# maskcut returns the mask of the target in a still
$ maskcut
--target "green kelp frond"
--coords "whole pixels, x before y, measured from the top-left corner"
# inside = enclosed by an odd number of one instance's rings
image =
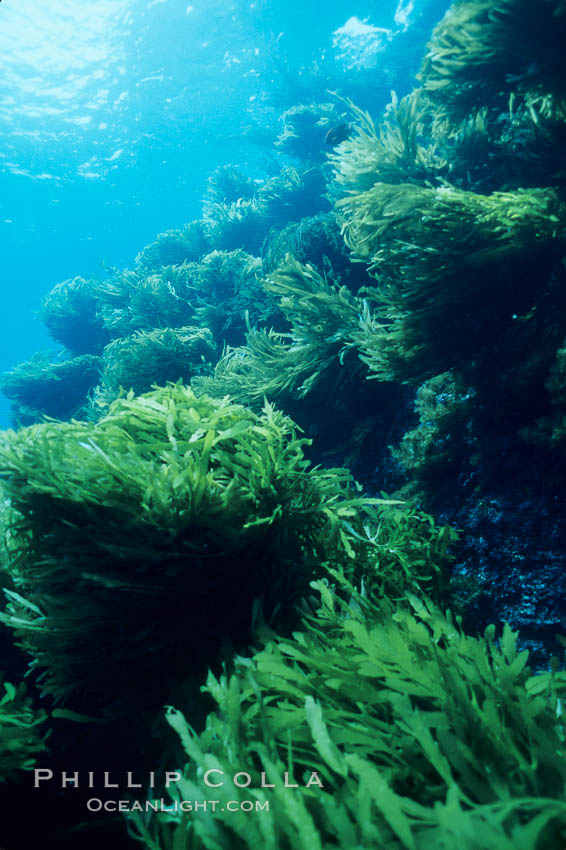
[[[10,555],[10,566],[17,588],[2,619],[15,630],[20,643],[32,655],[32,667],[41,670],[41,690],[85,713],[136,714],[142,691],[146,701],[148,680],[157,706],[185,682],[187,670],[198,677],[217,660],[222,646],[244,646],[249,638],[253,600],[262,598],[265,614],[281,626],[293,620],[295,603],[313,577],[331,567],[357,571],[366,567],[384,587],[402,595],[408,583],[429,582],[439,568],[419,555],[409,577],[402,562],[376,563],[380,530],[373,499],[363,499],[347,470],[310,469],[292,422],[268,405],[260,415],[228,402],[197,395],[178,383],[135,398],[131,394],[111,404],[108,414],[96,423],[44,424],[1,435],[0,468],[15,515],[12,532],[19,545]],[[425,520],[411,520],[426,541],[439,535]],[[391,535],[400,534],[401,521],[386,525]]]
[[[297,387],[298,397],[303,397],[311,391],[315,385],[325,381],[332,372],[334,393],[338,391],[338,385],[344,380],[353,381],[366,371],[355,353],[351,351],[352,345],[350,338],[352,331],[358,327],[361,304],[344,286],[339,286],[328,281],[310,265],[301,265],[289,256],[285,264],[267,278],[265,284],[266,289],[280,297],[280,309],[291,325],[292,349],[299,351],[304,362],[302,383]]]
[[[252,199],[258,188],[256,181],[242,173],[238,168],[231,165],[222,165],[213,170],[207,180],[205,198],[205,218],[206,216],[206,204],[211,203],[232,203],[242,199]]]
[[[357,258],[370,263],[370,273],[380,280],[380,289],[366,289],[367,298],[377,304],[376,315],[369,318],[357,342],[365,352],[369,368],[384,379],[424,379],[453,367],[458,359],[468,357],[490,338],[492,329],[498,333],[512,321],[513,312],[522,313],[531,307],[539,285],[560,256],[566,236],[566,206],[551,188],[498,192],[485,196],[448,187],[432,189],[407,184],[395,186],[379,183],[368,191],[339,201],[345,217],[343,229],[346,242]],[[513,310],[508,309],[512,297]]]
[[[503,187],[507,190],[519,187],[525,188],[558,185],[565,182],[566,171],[561,154],[566,143],[566,100],[560,102],[551,96],[536,96],[528,93],[510,95],[508,102],[495,109],[486,107],[473,111],[457,122],[442,108],[431,110],[433,117],[430,133],[447,166],[444,175],[454,186],[485,194]]]
[[[198,264],[187,262],[172,266],[163,266],[152,272],[148,272],[142,268],[133,270],[124,270],[115,274],[113,278],[106,282],[103,289],[104,299],[102,314],[105,326],[112,339],[128,336],[136,331],[171,327],[176,328],[189,324],[193,318],[194,308],[191,302],[193,298],[193,277]]]
[[[95,396],[95,405],[106,404],[115,399],[122,389],[127,391],[131,390],[137,395],[148,391],[155,385],[162,386],[169,382],[183,381],[189,383],[193,376],[209,372],[217,358],[217,353],[211,333],[207,328],[184,327],[180,328],[138,332],[127,338],[117,340],[105,348],[101,382]]]
[[[215,248],[227,251],[242,249],[254,255],[259,255],[262,242],[268,230],[269,222],[264,206],[255,198],[241,198],[234,202],[229,203],[219,202],[212,202],[206,206],[206,221],[210,229],[211,239]]]
[[[324,387],[330,380],[333,398],[339,396],[343,385],[357,379],[367,371],[354,349],[350,337],[353,331],[358,331],[361,304],[347,289],[328,282],[318,271],[308,264],[303,266],[289,256],[285,264],[264,281],[265,289],[280,297],[279,308],[291,326],[291,332],[283,334],[250,329],[246,337],[247,347],[228,351],[216,368],[214,380],[204,379],[203,388],[216,394],[227,393],[240,401],[251,402],[264,398],[275,399],[286,395],[297,398],[303,398],[317,387]],[[217,382],[216,390],[211,386]]]
[[[251,406],[255,409],[261,408],[265,398],[272,400],[293,396],[303,381],[305,365],[300,351],[293,349],[288,334],[263,329],[259,330],[249,327],[246,334],[246,345],[234,348],[228,347],[215,367],[213,376],[196,377],[193,382],[195,389],[216,398],[227,396],[239,403]]]
[[[266,181],[258,192],[258,201],[265,212],[270,226],[280,227],[291,221],[297,221],[309,216],[328,211],[330,205],[325,196],[326,182],[324,174],[321,168],[316,166],[301,170],[289,166],[282,169],[281,173]]]
[[[16,425],[29,425],[40,421],[46,416],[58,419],[67,419],[81,414],[86,402],[89,391],[98,383],[102,366],[102,359],[94,355],[80,355],[67,360],[60,360],[56,352],[40,352],[24,363],[19,364],[0,378],[0,389],[12,402],[12,412]]]
[[[283,127],[275,145],[285,153],[302,160],[311,161],[319,161],[323,160],[328,149],[325,143],[325,137],[329,130],[343,122],[344,117],[333,103],[324,103],[320,104],[298,105],[286,110],[281,117]]]
[[[338,221],[334,211],[309,217],[305,217],[296,222],[291,222],[281,229],[272,228],[264,243],[262,251],[263,269],[266,274],[270,274],[283,264],[287,255],[291,255],[301,264],[310,263],[321,274],[327,274],[348,283],[353,288],[357,288],[353,278],[359,279],[363,276],[359,267],[350,262],[349,253],[342,238]]]
[[[414,182],[420,184],[447,171],[447,163],[437,155],[434,144],[429,141],[431,117],[430,107],[426,99],[418,89],[399,101],[394,95],[377,129],[371,116],[348,100],[347,104],[354,118],[351,135],[328,156],[334,170],[334,180],[340,189],[356,192],[365,192],[377,182],[400,183]]]
[[[25,686],[21,684],[17,687],[4,680],[0,674],[0,783],[11,780],[22,770],[31,770],[35,765],[37,755],[47,749],[40,728],[46,718],[44,710],[35,710],[30,698],[26,696]]]
[[[100,316],[101,288],[101,281],[75,277],[74,279],[62,281],[52,288],[42,300],[40,318],[54,340],[62,344],[73,354],[99,354],[110,339]]]
[[[444,18],[434,31],[420,75],[425,91],[456,118],[495,101],[505,105],[510,93],[516,90],[557,95],[562,99],[566,94],[566,17],[560,13],[562,0],[544,0],[538,3],[531,0],[465,0],[453,4]]]
[[[157,270],[162,266],[178,265],[187,262],[195,262],[211,250],[211,237],[208,224],[204,221],[196,220],[188,223],[181,228],[167,231],[158,235],[155,240],[144,248],[135,258],[136,266],[148,271]]]
[[[453,272],[455,264],[477,267],[543,246],[555,239],[564,240],[566,206],[552,189],[534,189],[511,192],[496,192],[488,196],[458,190],[448,186],[433,189],[404,184],[396,186],[378,183],[370,191],[343,199],[339,205],[345,214],[344,235],[347,243],[358,258],[370,262],[375,275],[390,281],[408,278],[415,281],[437,280]]]
[[[291,638],[267,637],[264,649],[250,658],[237,659],[235,675],[208,678],[207,690],[218,706],[199,736],[178,710],[168,709],[168,721],[177,732],[188,767],[171,795],[173,801],[211,798],[202,776],[206,770],[223,771],[209,774],[219,803],[214,813],[201,809],[158,815],[152,829],[140,815],[131,817],[131,830],[152,850],[173,847],[177,850],[228,850],[264,847],[268,850],[293,850],[298,847],[379,850],[453,850],[455,846],[471,850],[548,850],[562,845],[566,836],[566,729],[562,707],[566,692],[566,672],[529,675],[526,652],[516,650],[517,635],[506,625],[498,642],[491,626],[483,639],[466,636],[449,614],[445,616],[429,601],[415,597],[402,607],[357,591],[341,580],[339,594],[320,582],[313,585],[321,595],[322,605]],[[232,778],[243,771],[251,775],[250,785],[237,787]],[[252,810],[228,805],[229,800],[252,802]]]
[[[245,339],[246,321],[246,312],[253,326],[263,326],[276,319],[277,309],[277,302],[264,288],[261,283],[262,264],[260,259],[252,256],[241,250],[228,252],[215,251],[203,258],[196,268],[193,279],[195,311],[195,320],[203,327],[209,328],[217,344],[221,349],[224,345],[237,346],[243,344]]]

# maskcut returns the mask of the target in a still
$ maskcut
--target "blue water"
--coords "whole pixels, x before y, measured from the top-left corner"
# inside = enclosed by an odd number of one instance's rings
[[[394,87],[400,95],[410,88],[432,26],[449,5],[441,0],[335,1],[321,4],[318,0],[192,0],[56,0],[4,0],[0,4],[0,135],[0,239],[2,259],[0,373],[32,355],[36,350],[55,347],[35,315],[42,296],[58,281],[75,276],[104,275],[104,266],[130,266],[136,253],[160,232],[199,217],[206,177],[218,164],[233,163],[257,177],[272,167],[280,111],[297,103],[328,99],[327,89],[340,91],[377,115]],[[9,426],[8,402],[0,396],[0,428]]]

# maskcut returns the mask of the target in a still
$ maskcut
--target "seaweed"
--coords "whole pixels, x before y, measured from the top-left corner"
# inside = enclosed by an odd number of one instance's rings
[[[241,199],[249,200],[253,198],[257,190],[257,182],[242,173],[238,168],[231,165],[220,165],[208,177],[206,185],[204,208],[205,219],[207,215],[207,205],[211,203],[233,203]]]
[[[135,261],[136,266],[146,271],[158,270],[162,266],[168,266],[179,265],[186,262],[195,262],[211,250],[211,236],[208,225],[205,221],[196,220],[185,224],[182,228],[169,230],[160,234],[136,256]]]
[[[138,332],[128,337],[117,340],[107,346],[104,352],[100,385],[94,394],[93,410],[103,408],[120,394],[121,390],[132,391],[137,395],[147,392],[155,385],[162,385],[180,380],[189,383],[192,377],[210,371],[217,358],[217,353],[210,330],[191,326],[179,328],[169,328]]]
[[[269,226],[269,222],[263,205],[258,200],[256,196],[252,198],[240,198],[231,203],[221,202],[211,202],[206,205],[206,221],[210,230],[212,243],[216,249],[231,251],[242,249],[256,256],[260,253],[261,245]]]
[[[330,130],[343,121],[343,117],[334,103],[315,103],[307,105],[297,105],[288,109],[282,114],[281,119],[283,126],[277,140],[276,145],[281,151],[295,158],[309,162],[323,161],[326,153],[325,138]]]
[[[321,274],[327,274],[334,279],[341,279],[350,286],[355,287],[355,282],[351,281],[357,271],[358,278],[362,277],[361,270],[350,262],[348,252],[340,233],[340,227],[333,211],[302,218],[296,222],[290,222],[281,229],[272,228],[267,236],[262,249],[263,270],[265,274],[270,274],[283,264],[287,255],[292,255],[295,260],[303,265],[309,263]]]
[[[29,425],[48,417],[65,420],[83,413],[89,391],[99,382],[102,361],[99,356],[87,354],[64,360],[54,352],[40,352],[33,356],[30,360],[20,364],[0,377],[0,389],[12,402],[12,414],[16,425]]]
[[[486,105],[505,106],[512,92],[549,95],[562,104],[565,96],[566,64],[563,46],[566,40],[566,18],[560,0],[546,0],[540,4],[527,0],[498,0],[494,3],[487,0],[464,0],[453,4],[433,33],[420,74],[424,90],[457,121],[467,113]]]
[[[300,264],[288,255],[286,263],[264,280],[266,290],[280,297],[279,309],[292,327],[289,333],[250,329],[246,338],[247,346],[228,350],[215,369],[214,378],[197,380],[197,386],[216,395],[227,393],[245,403],[256,402],[265,396],[270,399],[277,399],[283,396],[302,398],[331,381],[334,398],[339,399],[343,385],[357,380],[367,372],[351,341],[352,333],[358,333],[361,305],[346,288],[327,281],[313,266]]]
[[[541,850],[561,846],[566,835],[566,749],[562,702],[566,693],[566,673],[557,671],[530,676],[527,651],[517,651],[517,635],[506,624],[498,640],[493,626],[480,639],[463,634],[459,623],[424,597],[412,596],[402,606],[354,586],[337,573],[335,590],[320,581],[313,584],[323,603],[315,610],[307,608],[302,630],[286,639],[264,631],[264,647],[250,658],[238,658],[234,675],[209,676],[206,687],[217,706],[199,735],[179,711],[170,707],[166,717],[179,736],[188,767],[171,795],[172,811],[149,822],[135,813],[130,815],[130,831],[150,848],[249,848],[259,846],[280,850],[305,846],[319,848],[450,848],[454,847]],[[209,791],[202,781],[208,769],[218,806],[213,816],[194,806],[190,814],[180,811],[179,800],[202,800]]]
[[[150,272],[142,269],[126,270],[117,273],[104,284],[103,291],[104,300],[101,312],[105,326],[111,338],[125,337],[137,331],[171,327],[181,327],[192,322],[194,310],[191,300],[193,287],[192,283],[197,263],[184,262],[178,265],[160,267]]]
[[[329,210],[330,205],[324,194],[326,186],[325,175],[320,167],[314,166],[300,170],[291,166],[287,166],[277,175],[266,181],[258,191],[257,198],[264,212],[269,226],[282,226],[291,221],[295,221]]]
[[[421,385],[417,391],[414,406],[419,418],[418,427],[406,431],[399,446],[391,449],[393,457],[411,474],[412,482],[425,483],[430,490],[440,475],[459,460],[459,469],[464,466],[463,459],[459,455],[466,450],[466,442],[461,433],[461,428],[469,418],[472,405],[475,399],[474,390],[463,385],[460,376],[447,372],[430,379]]]
[[[371,116],[350,101],[345,101],[355,120],[350,137],[343,141],[328,157],[333,167],[335,185],[331,190],[333,195],[337,196],[337,190],[360,193],[369,190],[378,182],[395,184],[402,183],[413,183],[420,185],[447,173],[448,163],[437,147],[437,139],[432,139],[430,130],[432,118],[429,101],[420,90],[416,90],[400,100],[394,95],[385,110],[380,123],[377,128]]]
[[[40,691],[91,716],[129,717],[132,722],[173,698],[186,699],[186,690],[226,653],[249,641],[254,600],[262,598],[265,616],[283,630],[295,619],[295,605],[313,577],[341,564],[353,575],[370,562],[384,591],[402,596],[407,588],[434,585],[438,580],[442,537],[427,520],[409,514],[404,521],[416,529],[413,553],[376,563],[378,552],[394,552],[394,546],[380,546],[382,536],[393,539],[402,525],[380,522],[378,500],[363,498],[347,470],[310,469],[292,422],[267,404],[260,416],[225,399],[213,400],[177,383],[135,398],[131,393],[115,402],[97,423],[47,423],[1,435],[0,467],[14,513],[9,532],[16,544],[9,553],[10,570],[16,588],[1,619],[15,631],[18,642],[32,656],[31,669],[40,672]]]
[[[205,256],[195,269],[193,280],[193,299],[195,306],[195,319],[200,326],[209,328],[217,345],[221,348],[226,345],[235,346],[241,345],[245,341],[246,320],[254,326],[263,326],[277,321],[277,302],[263,287],[261,281],[262,261],[240,250],[230,252],[215,251]]]
[[[62,344],[73,354],[99,354],[110,339],[100,316],[101,288],[101,281],[76,277],[71,280],[62,281],[52,288],[42,300],[40,318],[54,340]]]
[[[528,312],[537,296],[537,283],[549,275],[564,249],[566,206],[553,189],[535,189],[498,192],[486,196],[449,187],[427,188],[408,184],[390,185],[379,182],[366,192],[346,197],[338,203],[344,215],[344,238],[358,260],[370,262],[370,273],[380,281],[380,288],[367,288],[363,293],[376,310],[368,313],[357,342],[371,371],[384,380],[422,380],[447,370],[475,355],[483,344],[515,321],[512,316]],[[514,310],[508,309],[512,292]]]

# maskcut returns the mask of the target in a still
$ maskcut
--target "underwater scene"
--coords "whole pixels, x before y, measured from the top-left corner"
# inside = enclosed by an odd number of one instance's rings
[[[0,357],[0,849],[16,850],[566,850],[566,0],[60,0],[1,0],[0,5],[0,233],[3,272]]]

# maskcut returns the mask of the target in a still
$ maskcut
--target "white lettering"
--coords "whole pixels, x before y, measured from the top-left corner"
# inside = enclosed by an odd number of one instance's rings
[[[34,769],[34,786],[35,788],[39,787],[39,782],[46,780],[49,780],[53,778],[53,774],[52,770],[48,769]]]
[[[216,783],[211,782],[208,778],[211,773],[217,773],[223,776],[224,774],[223,770],[211,768],[205,772],[204,777],[204,782],[207,786],[212,787],[220,787],[224,784],[223,781]]]

